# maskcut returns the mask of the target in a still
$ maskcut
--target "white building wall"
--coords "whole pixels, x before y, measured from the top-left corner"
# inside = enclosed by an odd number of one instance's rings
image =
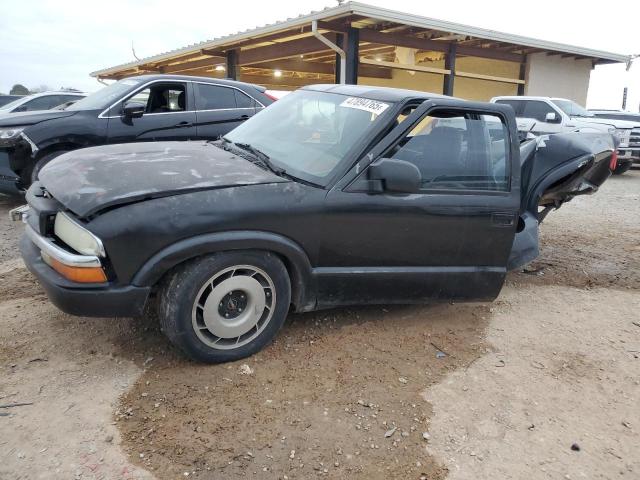
[[[535,53],[527,56],[525,95],[538,96],[549,96],[567,98],[573,100],[581,105],[585,106],[586,102],[592,64],[590,59],[562,58],[560,54],[551,56],[544,53]]]

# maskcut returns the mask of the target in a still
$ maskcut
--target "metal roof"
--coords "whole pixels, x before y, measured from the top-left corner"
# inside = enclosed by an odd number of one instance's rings
[[[236,42],[254,39],[258,42],[259,37],[285,30],[307,25],[314,20],[329,20],[352,15],[421,28],[436,30],[453,34],[470,36],[485,40],[503,42],[534,48],[593,58],[618,63],[626,63],[631,60],[631,56],[575,46],[506,33],[392,10],[357,2],[346,2],[344,4],[281,21],[223,36],[131,62],[92,72],[91,76],[98,77],[154,62],[162,62],[182,55],[196,52],[202,49],[218,49]]]

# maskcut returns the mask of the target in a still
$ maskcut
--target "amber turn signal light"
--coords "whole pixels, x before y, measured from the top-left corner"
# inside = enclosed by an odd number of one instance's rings
[[[43,253],[42,256],[43,260],[52,268],[61,275],[69,280],[78,283],[103,283],[108,281],[104,270],[100,267],[74,267],[64,264],[56,259],[49,256]]]

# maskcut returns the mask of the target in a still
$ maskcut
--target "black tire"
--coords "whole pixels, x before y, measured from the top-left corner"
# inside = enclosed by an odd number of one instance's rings
[[[29,185],[34,182],[38,180],[39,173],[44,166],[57,157],[67,152],[67,150],[58,150],[45,155],[38,159],[35,164],[32,164],[28,172],[27,171],[28,175],[23,175],[24,179],[29,181]]]
[[[630,162],[626,163],[618,164],[616,168],[613,172],[613,174],[617,175],[621,175],[628,171],[631,167],[633,165],[632,162]]]
[[[275,254],[262,251],[239,251],[218,253],[197,258],[180,265],[169,274],[159,291],[158,316],[162,330],[172,343],[194,360],[209,363],[218,363],[237,360],[254,354],[271,342],[285,321],[289,310],[291,293],[290,280],[285,266]],[[257,323],[247,333],[234,337],[227,329],[237,328],[241,331],[257,319]],[[255,286],[254,281],[262,286],[262,293]],[[231,319],[223,318],[230,310],[232,315]],[[239,320],[242,326],[231,325],[235,320]],[[240,298],[244,293],[247,300],[242,304]],[[234,282],[249,286],[243,290],[244,286],[234,286]],[[261,300],[265,302],[265,307],[260,311]],[[229,288],[232,290],[221,297]]]

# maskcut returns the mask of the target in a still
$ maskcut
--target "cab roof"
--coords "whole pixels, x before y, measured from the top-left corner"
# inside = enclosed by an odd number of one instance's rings
[[[302,87],[301,89],[325,92],[351,96],[363,97],[374,100],[390,102],[399,102],[411,99],[453,98],[439,94],[427,92],[396,88],[360,85],[321,84]]]

